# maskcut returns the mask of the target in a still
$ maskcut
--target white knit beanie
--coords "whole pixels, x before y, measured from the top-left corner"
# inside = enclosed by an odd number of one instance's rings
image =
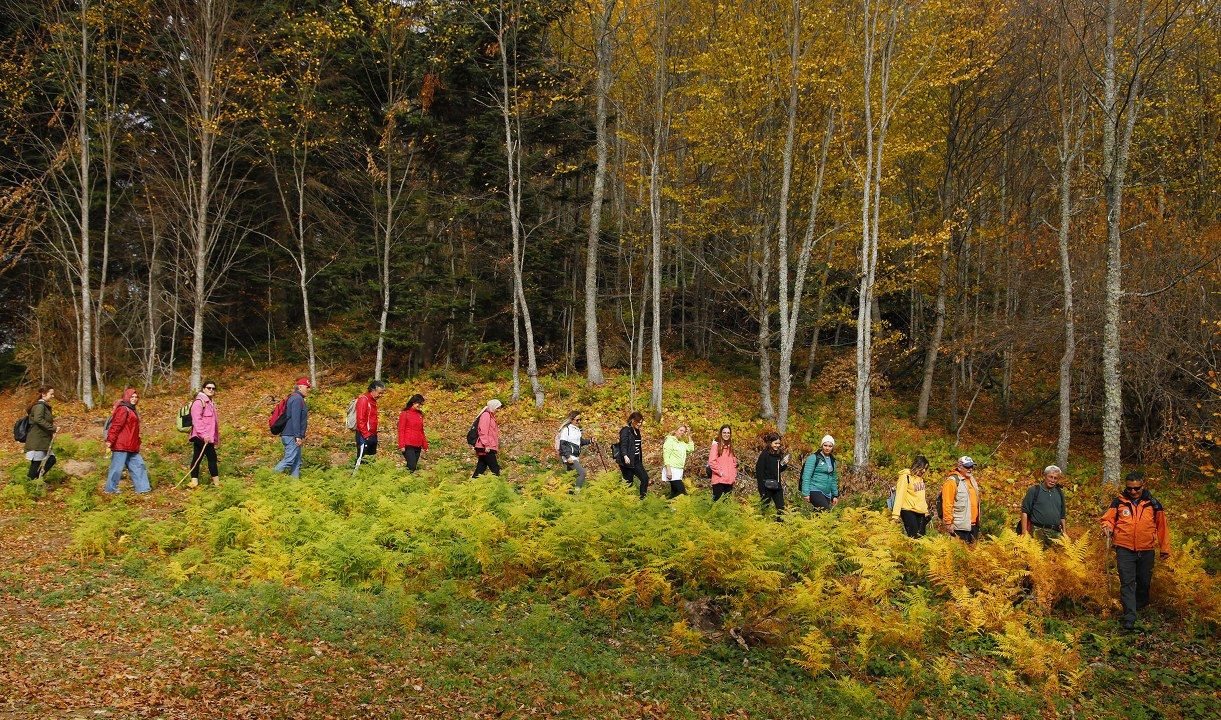
[[[829,443],[834,447],[836,443],[834,438],[830,434],[824,435],[820,442],[820,445],[824,444]]]
[[[486,409],[492,411],[497,410],[502,407],[502,403],[497,399],[492,399],[487,402]]]

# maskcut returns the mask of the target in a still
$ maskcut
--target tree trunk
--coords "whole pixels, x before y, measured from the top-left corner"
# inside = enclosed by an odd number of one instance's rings
[[[949,242],[942,249],[938,269],[938,283],[934,309],[934,321],[925,356],[921,389],[918,401],[916,423],[918,427],[924,427],[927,423],[931,394],[937,361],[945,323],[947,287],[948,283]]]
[[[595,21],[596,103],[595,121],[596,137],[596,164],[590,209],[585,272],[585,304],[584,309],[587,382],[590,386],[604,383],[598,332],[597,307],[598,290],[597,279],[601,221],[608,159],[607,106],[611,79],[612,45],[610,24],[616,0],[604,0],[602,12]]]

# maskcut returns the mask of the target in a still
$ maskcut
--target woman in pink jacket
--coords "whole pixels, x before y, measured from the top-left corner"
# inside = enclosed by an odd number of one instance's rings
[[[500,470],[497,457],[499,448],[500,432],[496,416],[497,411],[502,407],[502,403],[497,399],[492,399],[487,404],[477,420],[477,439],[475,445],[475,449],[477,456],[477,464],[472,477],[477,477],[486,471],[491,471],[494,475],[499,476]]]
[[[709,453],[708,466],[711,476],[711,480],[714,502],[719,499],[722,495],[731,493],[735,482],[738,466],[738,459],[734,450],[732,440],[732,431],[729,425],[723,425],[711,445]]]
[[[197,487],[202,458],[207,457],[212,486],[220,486],[216,449],[219,439],[219,426],[216,408],[213,399],[217,388],[214,382],[206,380],[197,396],[192,402],[190,412],[192,420],[192,427],[189,439],[193,446],[189,487]]]

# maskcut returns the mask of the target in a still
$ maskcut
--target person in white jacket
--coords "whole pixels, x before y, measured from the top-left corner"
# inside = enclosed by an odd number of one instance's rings
[[[582,448],[593,441],[588,438],[584,438],[580,427],[581,415],[580,411],[572,411],[568,415],[566,420],[557,434],[555,448],[561,461],[569,471],[575,470],[577,474],[576,490],[579,491],[583,487],[586,476],[586,471],[580,462],[579,456]]]

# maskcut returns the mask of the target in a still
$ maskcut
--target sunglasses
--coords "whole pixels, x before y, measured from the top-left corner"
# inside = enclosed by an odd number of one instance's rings
[[[216,386],[206,386],[202,389],[210,391],[214,391],[216,390]]]
[[[1126,492],[1140,491],[1143,489],[1143,485],[1139,486],[1126,486],[1125,489]]]

